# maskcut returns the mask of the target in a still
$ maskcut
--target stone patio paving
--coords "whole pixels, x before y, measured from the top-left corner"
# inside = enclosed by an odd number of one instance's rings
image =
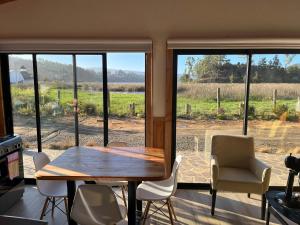
[[[189,152],[185,151],[179,152],[178,150],[177,154],[183,155],[183,161],[180,168],[178,176],[178,182],[199,183],[209,183],[210,179],[210,171],[209,156],[203,151],[195,152]],[[271,179],[270,184],[272,186],[285,186],[287,180],[288,174],[288,170],[284,164],[284,160],[287,155],[285,154],[279,154],[261,153],[257,152],[256,157],[264,162],[268,165],[272,167]]]

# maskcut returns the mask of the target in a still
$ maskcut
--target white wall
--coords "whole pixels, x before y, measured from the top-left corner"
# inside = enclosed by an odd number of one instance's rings
[[[154,42],[154,116],[163,116],[165,112],[165,51],[165,43],[168,38],[236,38],[267,37],[278,38],[283,37],[296,38],[300,37],[300,22],[299,18],[300,0],[253,0],[249,1],[241,0],[25,0],[16,0],[16,1],[0,5],[0,38],[152,38]]]

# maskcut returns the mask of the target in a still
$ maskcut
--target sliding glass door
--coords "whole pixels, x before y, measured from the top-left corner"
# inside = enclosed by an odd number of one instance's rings
[[[208,141],[212,135],[220,133],[235,134],[241,135],[243,126],[244,108],[245,80],[247,56],[242,54],[198,54],[196,55],[178,55],[177,78],[177,93],[176,122],[176,153],[184,156],[181,168],[179,172],[179,182],[192,183],[209,183],[209,178],[210,168],[208,159],[210,148]]]
[[[290,153],[300,157],[299,145],[300,131],[300,94],[299,90],[300,78],[300,52],[295,50],[251,50],[175,50],[174,59],[174,84],[175,92],[173,108],[176,112],[174,121],[176,129],[173,135],[173,159],[176,154],[184,155],[184,160],[179,173],[179,182],[191,184],[195,183],[210,184],[210,156],[211,146],[210,139],[213,134],[233,134],[254,136],[256,157],[273,167],[270,186],[286,186],[288,171],[284,164],[284,158]]]

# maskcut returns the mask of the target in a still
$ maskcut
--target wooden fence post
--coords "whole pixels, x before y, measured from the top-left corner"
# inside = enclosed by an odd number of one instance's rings
[[[220,107],[221,106],[220,103],[221,99],[220,98],[220,88],[217,88],[217,113],[219,113]]]
[[[134,116],[135,114],[135,103],[133,103],[129,105],[130,115]]]
[[[59,90],[57,90],[57,101],[58,105],[60,105],[61,95],[61,91]]]
[[[186,115],[191,115],[191,105],[190,104],[186,104],[185,109]]]
[[[276,106],[277,96],[277,89],[274,89],[273,92],[273,110],[276,110]]]

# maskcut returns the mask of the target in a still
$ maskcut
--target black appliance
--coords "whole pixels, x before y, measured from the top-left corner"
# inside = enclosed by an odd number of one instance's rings
[[[282,192],[277,194],[276,197],[277,200],[280,204],[289,208],[295,208],[299,209],[300,207],[300,197],[299,193],[293,193],[294,179],[299,173],[300,171],[300,158],[293,157],[291,153],[290,155],[285,158],[285,165],[289,170],[289,174],[288,178],[285,192],[283,194]]]
[[[22,138],[18,135],[9,135],[4,137],[0,137],[0,214],[4,213],[22,197],[24,192],[24,172],[23,168],[22,145]],[[9,177],[8,163],[8,159],[7,157],[11,154],[15,153],[17,151],[19,158],[18,156],[19,166],[19,175],[11,180]]]

